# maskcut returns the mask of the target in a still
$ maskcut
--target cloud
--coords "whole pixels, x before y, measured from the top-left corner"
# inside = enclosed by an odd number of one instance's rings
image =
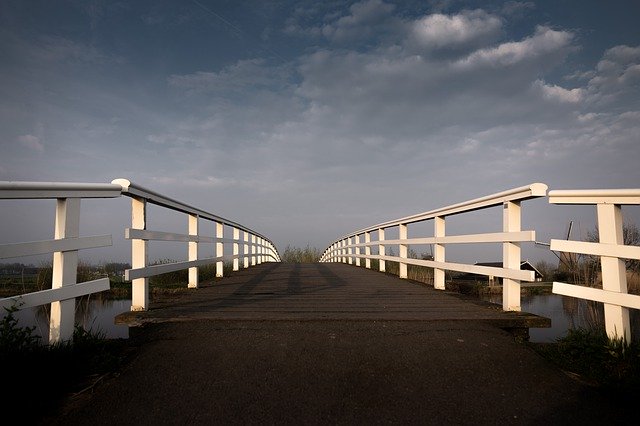
[[[538,26],[534,35],[517,42],[509,42],[503,43],[496,47],[484,48],[474,52],[456,64],[461,68],[470,69],[484,67],[494,68],[514,66],[514,65],[536,61],[539,65],[551,61],[551,65],[555,64],[563,59],[572,47],[573,34],[567,31],[559,31],[543,26]]]
[[[42,36],[36,41],[29,43],[25,46],[27,54],[35,63],[68,63],[70,62],[95,64],[116,63],[122,62],[122,58],[111,54],[107,54],[95,47],[79,41],[57,36]]]
[[[521,17],[531,10],[535,9],[536,5],[532,2],[531,2],[506,1],[502,7],[501,12],[504,15],[513,18]]]
[[[23,135],[18,138],[19,143],[23,146],[35,152],[40,154],[44,152],[44,146],[38,137],[30,134],[26,134],[28,135]]]
[[[591,72],[591,78],[588,83],[588,88],[591,100],[598,103],[606,104],[613,102],[633,102],[640,93],[640,46],[632,47],[624,45],[620,45],[608,49],[598,63],[595,70]]]
[[[285,66],[269,66],[264,59],[248,59],[239,61],[232,65],[227,66],[218,72],[199,71],[191,74],[179,75],[171,75],[168,79],[168,85],[196,93],[240,91],[250,89],[280,88],[288,83],[289,71]]]
[[[475,47],[485,45],[489,42],[496,40],[501,33],[502,23],[501,19],[482,10],[473,10],[451,15],[437,14],[428,15],[411,23],[410,28],[411,39],[415,47],[426,49],[455,49]]]
[[[391,13],[395,9],[395,5],[387,3],[381,0],[366,0],[354,4],[349,7],[350,14],[339,18],[333,22],[325,25],[321,29],[322,35],[334,42],[350,42],[357,40],[369,39],[373,36],[381,32],[381,27],[387,23]]]
[[[541,80],[536,80],[533,84],[533,88],[539,92],[545,100],[556,101],[562,103],[576,103],[581,102],[584,98],[585,90],[581,88],[566,89],[556,85],[549,85]]]

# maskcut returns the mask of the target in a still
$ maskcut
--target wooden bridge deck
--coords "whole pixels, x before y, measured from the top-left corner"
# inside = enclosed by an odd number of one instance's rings
[[[199,320],[263,320],[267,321],[288,320],[306,321],[323,320],[440,321],[472,321],[486,323],[505,329],[527,329],[531,327],[550,327],[550,319],[522,312],[503,312],[500,306],[480,301],[451,292],[435,290],[429,286],[363,268],[342,264],[321,263],[313,264],[295,264],[267,263],[236,272],[212,284],[205,285],[172,301],[152,304],[150,310],[143,312],[128,312],[118,316],[115,322],[132,326],[148,323]]]

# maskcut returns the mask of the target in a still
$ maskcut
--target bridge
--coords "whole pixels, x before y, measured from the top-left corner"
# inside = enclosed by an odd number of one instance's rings
[[[124,229],[124,237],[131,241],[131,268],[125,273],[132,286],[132,309],[113,320],[131,326],[132,340],[142,342],[142,357],[150,357],[106,395],[95,405],[83,408],[66,421],[114,419],[109,405],[127,408],[119,419],[162,420],[173,403],[163,407],[124,388],[145,383],[143,393],[171,392],[166,383],[158,383],[153,373],[173,374],[173,387],[203,405],[212,394],[220,401],[215,407],[186,409],[192,419],[232,418],[242,411],[234,398],[255,408],[253,422],[303,419],[315,423],[339,423],[357,413],[356,422],[416,421],[430,414],[432,422],[476,423],[481,404],[494,410],[486,419],[514,424],[519,417],[528,421],[605,418],[595,410],[604,408],[594,395],[583,398],[585,389],[557,372],[515,342],[508,331],[526,339],[529,327],[549,327],[550,320],[520,311],[521,285],[536,280],[532,271],[521,270],[521,244],[536,242],[535,230],[521,230],[521,211],[527,200],[545,197],[550,204],[587,204],[596,208],[600,242],[551,240],[550,250],[601,257],[602,289],[555,282],[552,292],[602,302],[605,307],[605,327],[609,336],[631,338],[628,309],[640,309],[640,296],[627,294],[625,259],[640,259],[640,247],[624,245],[622,206],[640,204],[640,189],[548,190],[547,184],[535,183],[363,228],[337,238],[324,250],[320,262],[311,264],[283,264],[275,244],[266,236],[236,222],[189,205],[121,178],[107,184],[79,183],[0,182],[0,199],[53,199],[56,203],[54,239],[32,242],[11,242],[0,246],[0,259],[53,254],[53,288],[0,300],[0,306],[21,308],[51,304],[50,343],[69,339],[73,330],[76,297],[109,289],[108,278],[78,284],[76,273],[79,250],[112,245],[112,235],[79,236],[81,199],[130,197],[132,224]],[[447,290],[445,270],[499,277],[503,280],[503,306],[484,303]],[[451,244],[501,244],[503,267],[478,266],[450,260],[444,249]],[[448,234],[444,227],[450,217],[498,207],[503,231],[479,230],[471,234]],[[189,270],[188,293],[176,299],[149,304],[149,277],[183,269]],[[186,234],[147,229],[150,204],[185,215]],[[184,243],[187,260],[152,266],[148,258],[148,245],[159,240]],[[433,259],[411,258],[411,246],[433,246]],[[433,280],[429,285],[408,279],[415,267],[429,271]],[[215,280],[199,282],[199,267],[215,264]],[[214,257],[199,258],[199,245],[213,245]],[[471,404],[467,410],[451,402],[460,394]],[[213,236],[201,231],[204,220],[214,224]],[[424,383],[436,383],[447,397],[445,401],[438,390],[424,388]],[[232,263],[233,272],[224,278],[224,261]],[[258,371],[245,360],[252,360],[267,369]],[[210,390],[211,395],[198,394],[198,385]],[[428,405],[416,392],[433,398]],[[477,394],[484,394],[488,399],[479,405]],[[287,414],[271,411],[276,407],[287,410]],[[150,412],[143,400],[159,411]],[[365,386],[373,386],[375,399]],[[395,403],[383,399],[388,392]],[[223,380],[212,379],[212,371]],[[322,395],[314,402],[314,391]],[[394,265],[397,276],[389,273]]]

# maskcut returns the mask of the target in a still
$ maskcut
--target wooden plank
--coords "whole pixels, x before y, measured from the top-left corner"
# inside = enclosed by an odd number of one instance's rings
[[[640,296],[623,293],[614,292],[591,287],[587,287],[558,282],[554,282],[552,292],[556,294],[590,300],[620,306],[631,308],[640,309]]]
[[[183,261],[150,266],[142,268],[130,269],[125,270],[125,280],[129,281],[140,278],[145,278],[162,274],[190,268],[191,267],[201,266],[213,263],[220,258],[208,258],[191,261]]]
[[[428,260],[416,259],[402,259],[403,262],[414,265],[432,268],[437,268],[475,274],[520,280],[525,281],[535,281],[535,272],[526,270],[515,270],[503,268],[472,265],[449,262],[437,262]],[[373,255],[369,258],[394,262],[400,262],[400,258],[393,256],[383,256]]]
[[[508,232],[490,233],[472,234],[437,237],[417,238],[385,240],[383,244],[390,244],[394,245],[399,244],[419,245],[430,244],[455,244],[478,243],[527,242],[535,241],[535,231],[531,231]],[[367,243],[354,244],[346,247],[357,247],[378,245],[379,241],[375,241]]]
[[[549,203],[554,204],[612,204],[619,205],[640,204],[640,189],[633,188],[627,189],[595,189],[573,190],[555,190],[549,191]]]
[[[17,243],[0,245],[0,258],[7,258],[47,254],[58,252],[64,252],[69,251],[112,246],[112,239],[111,235],[104,235],[102,236],[95,236],[72,238],[66,238],[33,242]]]
[[[554,251],[558,251],[575,253],[591,255],[613,257],[628,259],[640,259],[640,246],[635,246],[587,242],[564,240],[558,240],[552,239],[550,242],[550,249]]]
[[[47,304],[58,301],[66,300],[90,294],[107,290],[111,287],[108,277],[95,280],[61,287],[53,289],[49,289],[12,297],[0,299],[0,308],[9,308],[13,306],[19,309],[24,309]]]

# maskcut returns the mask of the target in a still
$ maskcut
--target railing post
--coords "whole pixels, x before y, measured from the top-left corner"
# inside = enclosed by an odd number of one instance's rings
[[[255,235],[251,235],[251,255],[252,253],[251,260],[251,265],[254,266],[256,265],[256,237]]]
[[[371,260],[369,257],[371,254],[371,249],[370,245],[366,245],[365,250],[365,255],[367,256],[365,260],[365,267],[369,269],[371,268]],[[365,232],[365,243],[369,244],[371,241],[371,236],[369,231]]]
[[[408,279],[407,267],[407,263],[400,261],[399,264],[399,278],[404,279]],[[399,240],[406,240],[408,237],[407,224],[399,224]],[[407,244],[399,244],[399,257],[402,259],[407,259],[408,255],[408,248]]]
[[[188,231],[190,236],[194,236],[198,237],[199,233],[198,226],[198,216],[194,214],[188,214]],[[199,268],[197,267],[191,267],[188,271],[189,279],[188,288],[198,288],[199,284],[198,272]],[[198,241],[189,241],[188,246],[188,261],[198,260]]]
[[[240,238],[240,230],[236,228],[233,228],[233,257],[234,255],[233,262],[233,271],[238,271],[239,269],[239,244],[238,242]]]
[[[503,310],[508,311],[521,311],[520,296],[520,281],[518,280],[503,278]],[[506,201],[503,206],[503,232],[517,232],[521,231],[521,209],[520,202]],[[519,270],[521,262],[521,249],[519,243],[509,242],[503,243],[503,268]]]
[[[440,268],[434,268],[434,288],[444,290],[445,288],[445,270]],[[434,218],[434,237],[445,237],[445,217],[438,216]],[[445,248],[444,244],[438,244],[434,244],[434,249],[433,254],[435,262],[445,262]]]
[[[243,261],[243,265],[245,269],[249,267],[249,263],[250,259],[249,254],[249,233],[246,231],[244,231],[244,237],[243,252],[244,256]]]
[[[385,230],[383,229],[379,229],[378,232],[378,239],[379,243],[378,248],[378,255],[381,256],[385,256],[385,247],[384,243],[385,237]],[[379,271],[381,272],[385,272],[386,270],[386,264],[385,260],[381,259],[379,261]]]
[[[49,344],[69,340],[73,337],[75,321],[75,298],[51,303],[49,339]],[[55,239],[79,237],[80,209],[80,198],[75,198],[57,199],[55,223]],[[77,276],[78,256],[77,250],[53,253],[52,288],[58,288],[76,283]]]
[[[355,263],[357,267],[361,266],[361,261],[360,257],[361,251],[359,246],[360,242],[360,237],[359,235],[355,235],[355,243],[357,246],[355,249],[356,258],[355,259]]]
[[[132,280],[132,300],[131,311],[144,311],[148,309],[149,297],[148,298],[149,288],[149,278],[139,278]],[[146,230],[147,215],[146,202],[145,198],[132,197],[132,229]],[[140,239],[132,239],[132,269],[145,268],[148,264],[148,241]]]
[[[597,217],[599,237],[599,243],[623,245],[623,217],[620,205],[598,203],[597,208]],[[620,293],[627,293],[626,269],[624,260],[615,257],[601,256],[602,286],[603,290]],[[607,334],[610,338],[624,338],[627,342],[631,342],[631,335],[629,311],[626,307],[604,303],[605,326]]]
[[[222,240],[224,236],[224,224],[220,222],[216,222],[216,258],[220,259],[216,261],[216,277],[223,277],[224,273],[223,272],[224,263],[222,259],[224,255],[224,244]]]
[[[353,248],[351,247],[352,243],[352,237],[348,237],[347,240],[347,244],[348,264],[353,264],[353,258],[352,256],[353,252]]]

